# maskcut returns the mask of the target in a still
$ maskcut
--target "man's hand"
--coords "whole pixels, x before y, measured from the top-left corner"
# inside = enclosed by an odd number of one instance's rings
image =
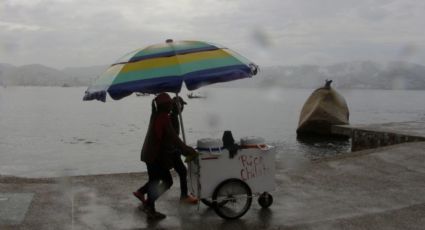
[[[187,146],[187,148],[185,152],[186,153],[185,158],[186,156],[185,162],[189,162],[191,161],[199,155],[199,154],[196,150],[189,146]]]
[[[185,153],[187,155],[197,155],[197,153],[195,149],[189,146],[186,146]]]

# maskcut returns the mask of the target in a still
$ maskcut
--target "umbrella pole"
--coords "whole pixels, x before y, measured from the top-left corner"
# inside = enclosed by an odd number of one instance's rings
[[[186,144],[186,140],[185,135],[183,121],[181,107],[179,99],[177,99],[179,103],[177,103],[179,114],[179,119],[182,133],[182,137],[185,144]],[[199,199],[201,191],[200,174],[197,175],[197,193],[196,195]],[[193,165],[189,163],[188,164],[189,175],[191,178],[192,174],[192,169]],[[200,172],[200,167],[199,160],[198,157],[195,161],[195,165],[196,165],[198,169],[198,173]],[[198,202],[198,212],[200,208],[200,202]],[[176,93],[176,98],[179,98],[178,93]],[[193,183],[192,180],[193,179],[190,179],[190,183]],[[193,187],[192,188],[193,190]]]
[[[179,121],[181,128],[183,141],[186,145],[186,140],[184,128],[182,115],[180,101],[177,99],[179,103],[177,103],[179,114]],[[179,98],[178,93],[176,93],[176,98]]]

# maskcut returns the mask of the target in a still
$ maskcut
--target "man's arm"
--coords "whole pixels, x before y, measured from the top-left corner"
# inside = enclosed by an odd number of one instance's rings
[[[171,122],[168,122],[168,125],[166,126],[166,130],[168,138],[170,138],[172,143],[174,143],[177,147],[183,151],[183,155],[194,154],[196,154],[196,151],[191,147],[185,144],[179,137],[175,131],[171,124]]]

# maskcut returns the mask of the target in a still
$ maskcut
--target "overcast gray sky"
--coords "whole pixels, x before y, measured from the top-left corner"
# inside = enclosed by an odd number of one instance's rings
[[[0,63],[19,65],[38,63],[56,68],[110,64],[126,53],[141,47],[161,42],[168,38],[176,40],[203,40],[221,44],[237,51],[262,66],[276,65],[327,64],[344,61],[361,60],[370,60],[382,62],[393,60],[403,60],[425,65],[425,1],[419,0],[221,0],[25,0],[0,0]]]

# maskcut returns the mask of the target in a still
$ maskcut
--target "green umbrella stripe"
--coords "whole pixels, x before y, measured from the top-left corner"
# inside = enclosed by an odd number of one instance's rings
[[[176,75],[181,75],[180,73],[180,69],[178,65],[174,65],[174,66],[165,67],[152,69],[142,70],[133,71],[129,72],[123,72],[118,74],[115,78],[112,84],[120,84],[122,83],[134,81],[146,79],[150,79],[169,76]]]

